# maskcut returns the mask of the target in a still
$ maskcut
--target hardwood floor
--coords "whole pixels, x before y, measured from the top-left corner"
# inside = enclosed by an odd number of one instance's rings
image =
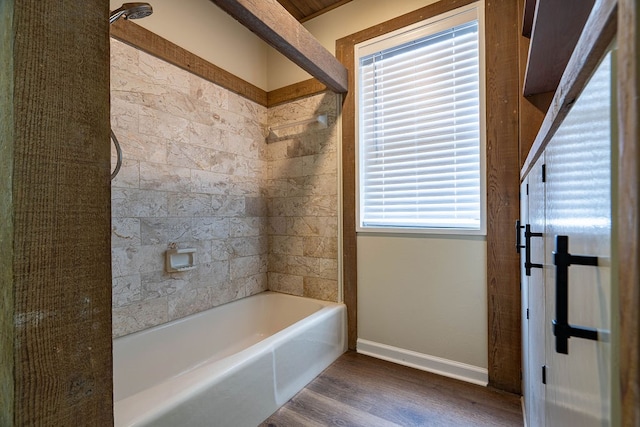
[[[262,424],[258,427],[329,426],[379,427],[386,426],[523,426],[519,396],[455,380],[391,363],[352,352],[347,352]]]

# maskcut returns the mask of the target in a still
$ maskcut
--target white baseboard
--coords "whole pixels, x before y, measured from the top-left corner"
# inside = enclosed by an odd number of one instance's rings
[[[448,377],[484,386],[488,385],[488,373],[487,369],[421,353],[370,341],[362,339],[357,339],[357,352],[363,354],[402,365]]]

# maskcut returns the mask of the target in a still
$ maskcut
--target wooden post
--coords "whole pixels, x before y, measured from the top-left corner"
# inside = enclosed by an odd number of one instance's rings
[[[0,34],[0,426],[13,426],[14,412],[14,349],[13,340],[14,332],[13,315],[14,311],[12,278],[13,274],[13,237],[12,181],[14,128],[13,87],[13,53],[12,48],[14,27],[13,23],[14,7],[13,0],[8,0],[0,2]]]
[[[488,337],[488,369],[490,386],[517,394],[521,394],[521,328],[520,313],[519,260],[515,250],[515,235],[513,227],[519,215],[519,129],[518,125],[519,109],[519,71],[518,44],[520,31],[517,2],[509,0],[486,0],[485,7],[486,85],[487,125],[486,151],[487,181],[487,280],[489,324]]]
[[[618,5],[618,106],[619,110],[618,189],[618,254],[620,333],[620,396],[622,409],[620,426],[640,426],[640,313],[638,309],[640,305],[640,205],[640,149],[639,145],[640,133],[640,57],[640,8],[636,0],[619,0]]]
[[[77,1],[67,0],[45,0],[29,3],[9,0],[0,4],[0,207],[0,425],[112,425],[111,287],[110,236],[109,57],[108,3],[100,0]]]

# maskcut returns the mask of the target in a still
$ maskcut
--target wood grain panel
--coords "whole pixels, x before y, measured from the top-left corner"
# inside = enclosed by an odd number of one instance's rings
[[[547,110],[553,97],[554,92],[527,97],[519,96],[519,165],[522,166],[540,128]],[[523,35],[519,35],[519,41],[520,93],[523,93],[524,81],[530,41]],[[530,7],[534,2],[531,0],[519,0],[519,16],[525,21],[527,17],[528,12],[526,8]],[[522,25],[526,27],[526,22]]]
[[[318,94],[327,91],[328,89],[325,85],[321,83],[316,79],[310,79],[278,89],[267,92],[267,106],[271,107],[295,100],[296,99],[302,98]]]
[[[0,387],[0,426],[9,426],[13,425],[15,400],[14,389],[14,350],[13,339],[15,332],[13,319],[14,309],[13,286],[13,212],[12,189],[13,163],[14,120],[13,89],[14,72],[13,65],[13,35],[15,31],[13,25],[14,7],[13,0],[0,2],[0,30],[0,113],[0,181],[0,228]]]
[[[357,322],[357,265],[356,218],[356,185],[355,168],[356,162],[355,147],[355,103],[354,90],[352,89],[344,96],[342,112],[342,193],[343,201],[342,223],[343,247],[342,253],[343,277],[343,292],[344,302],[347,307],[347,328],[348,348],[352,350],[356,349],[358,335]],[[350,40],[341,39],[336,42],[336,57],[344,64],[348,71],[349,87],[354,88],[354,46],[357,42]]]
[[[553,0],[537,0],[531,38],[532,42],[530,49],[524,87],[525,96],[547,92],[555,90],[559,83],[563,73],[593,6],[595,0],[564,0],[560,2]]]
[[[640,13],[638,2],[633,0],[619,0],[618,50],[619,120],[619,181],[618,218],[618,264],[620,297],[620,393],[622,409],[621,426],[640,426],[640,310],[640,247],[640,196],[639,192],[640,174],[640,131],[639,126],[640,118]]]
[[[108,3],[99,0],[87,0],[79,10],[74,0],[44,0],[37,2],[3,2],[15,20],[10,51],[14,61],[14,81],[12,126],[15,131],[2,145],[11,145],[13,170],[10,185],[11,196],[8,209],[13,216],[13,251],[8,253],[12,265],[10,283],[3,272],[2,289],[9,287],[14,296],[12,341],[14,361],[13,384],[2,378],[3,392],[8,382],[14,394],[13,419],[2,425],[112,425],[111,290],[110,217],[109,74]],[[2,199],[7,200],[8,185],[4,185]]]
[[[301,19],[300,18],[300,22],[305,22],[312,19],[317,17],[332,10],[348,3],[353,0],[342,0],[340,1],[333,1],[325,2],[325,6],[310,14]]]
[[[185,70],[263,106],[267,106],[267,93],[263,90],[184,49],[179,46],[128,20],[118,20],[110,28],[112,37]]]
[[[278,0],[279,3],[292,15],[300,22],[305,22],[352,1],[353,0]]]
[[[486,130],[487,200],[487,275],[489,320],[488,325],[488,369],[490,386],[515,393],[521,394],[521,342],[519,260],[515,250],[515,235],[513,227],[519,215],[519,149],[518,144],[519,78],[518,44],[520,33],[518,11],[518,3],[510,0],[489,0],[485,3],[486,89],[487,121]]]
[[[278,0],[279,3],[294,17],[299,21],[304,18],[308,14],[314,13],[310,9],[307,3],[298,2],[291,0]]]
[[[615,36],[617,25],[617,0],[602,0],[585,25],[584,36],[579,41],[565,71],[537,136],[521,169],[520,177],[524,178],[545,148],[568,113],[571,107],[584,87]]]
[[[519,100],[519,166],[523,166],[541,127],[548,109],[554,96],[554,92],[548,92],[527,97],[521,96]]]
[[[292,16],[275,0],[210,0],[213,2],[273,47],[336,93],[345,93],[348,87],[347,82],[347,72],[343,65],[325,48]]]
[[[260,426],[264,427],[348,425],[365,427],[374,426],[503,426],[507,427],[522,426],[523,420],[518,397],[513,395],[402,366],[348,351]]]
[[[534,20],[535,11],[537,0],[524,0],[523,9],[520,14],[522,18],[522,35],[527,38],[530,38],[533,26]]]

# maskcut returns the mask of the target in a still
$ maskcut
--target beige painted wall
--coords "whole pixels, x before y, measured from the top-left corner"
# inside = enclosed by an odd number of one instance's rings
[[[359,288],[359,318],[360,338],[486,368],[487,364],[486,253],[486,242],[478,238],[393,237],[385,236],[358,236]],[[236,75],[266,90],[271,90],[308,79],[309,75],[263,42],[207,0],[185,0],[179,3],[166,0],[153,0],[154,15],[138,22],[152,31]],[[354,0],[346,5],[305,23],[310,32],[332,53],[335,48],[335,40],[435,2],[435,0],[406,0],[391,2],[387,0]],[[118,7],[119,3],[111,0],[111,9]]]
[[[267,53],[268,45],[208,0],[149,0],[154,10],[151,16],[135,21],[136,23],[227,71],[263,89],[267,88]],[[115,10],[121,6],[123,0],[110,0],[110,10]]]
[[[477,236],[379,235],[361,235],[357,237],[358,257],[358,338],[484,368],[487,368],[487,358],[486,239]],[[391,2],[387,0],[354,0],[344,6],[304,24],[332,53],[335,48],[335,40],[435,2],[434,0],[407,0]],[[269,88],[272,89],[310,77],[281,59],[269,50]]]
[[[464,363],[482,368],[487,368],[486,239],[478,236],[437,236],[359,235],[357,240],[358,250],[358,338]]]
[[[437,0],[403,0],[399,1],[379,0],[353,0],[345,5],[304,23],[305,27],[318,39],[325,48],[334,53],[336,40],[377,24],[420,8],[435,2]],[[268,90],[272,90],[311,78],[307,73],[272,48],[268,48]]]
[[[276,89],[311,78],[307,73],[268,45],[220,9],[209,0],[150,0],[155,12],[149,17],[136,21],[136,23],[235,75],[267,91]],[[305,23],[305,27],[333,54],[335,47],[335,40],[379,23],[435,2],[435,0],[405,0],[391,2],[387,0],[354,0],[346,5]],[[122,4],[122,0],[110,0],[110,10],[117,9]]]

